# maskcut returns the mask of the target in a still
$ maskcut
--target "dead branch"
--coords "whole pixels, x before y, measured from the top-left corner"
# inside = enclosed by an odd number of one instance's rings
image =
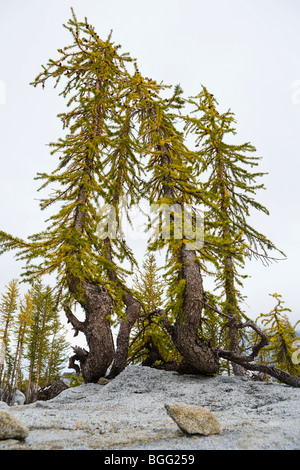
[[[88,356],[88,352],[84,349],[78,346],[74,346],[76,347],[73,347],[73,352],[74,350],[75,354],[69,358],[69,363],[68,368],[73,369],[75,370],[76,374],[76,375],[80,375],[80,370],[82,367],[82,365],[86,360]],[[80,365],[80,368],[76,363],[75,365],[75,361],[79,361]]]
[[[71,323],[73,327],[74,331],[75,329],[74,337],[78,335],[79,331],[84,332],[85,330],[85,322],[83,322],[79,321],[75,315],[74,315],[69,307],[65,305],[64,307],[65,313],[67,317],[68,323]]]
[[[285,384],[296,387],[300,387],[300,377],[293,376],[286,372],[276,368],[275,366],[269,366],[253,362],[255,357],[259,354],[259,351],[269,343],[268,335],[263,331],[254,323],[250,321],[246,321],[245,323],[240,323],[234,322],[234,319],[220,311],[206,302],[205,305],[217,313],[223,316],[228,317],[232,327],[239,329],[243,329],[250,326],[260,337],[260,341],[251,347],[251,354],[244,356],[235,352],[221,349],[217,349],[219,357],[221,357],[242,366],[247,370],[260,372],[267,374]]]

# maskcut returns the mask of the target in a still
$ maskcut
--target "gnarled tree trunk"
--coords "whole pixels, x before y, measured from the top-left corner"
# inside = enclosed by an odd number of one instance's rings
[[[174,330],[172,336],[174,344],[187,363],[200,373],[211,375],[216,374],[219,369],[219,362],[217,352],[199,337],[198,332],[200,324],[203,305],[203,285],[200,267],[196,260],[196,254],[194,250],[188,250],[186,244],[182,244],[182,269],[183,278],[186,282],[185,286],[183,308],[183,318],[177,318]]]
[[[80,369],[74,362],[79,361],[83,377],[86,383],[97,382],[99,378],[105,375],[114,358],[114,345],[109,318],[113,305],[113,301],[109,293],[104,287],[87,282],[83,285],[84,299],[80,302],[85,312],[86,317],[85,321],[81,322],[73,315],[69,308],[65,308],[68,319],[74,327],[76,334],[80,331],[84,333],[87,343],[89,347],[89,351],[76,347],[74,348],[75,354],[70,360],[69,367],[75,369],[78,374]]]

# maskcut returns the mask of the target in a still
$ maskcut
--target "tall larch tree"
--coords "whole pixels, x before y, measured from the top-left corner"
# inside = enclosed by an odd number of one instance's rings
[[[228,320],[228,334],[229,350],[238,353],[240,349],[241,334],[234,325],[245,318],[242,307],[243,296],[240,290],[245,277],[242,273],[246,260],[254,255],[265,261],[270,259],[270,251],[278,251],[273,243],[265,236],[250,225],[249,218],[253,209],[269,214],[268,210],[255,199],[256,193],[265,187],[262,183],[256,181],[265,174],[251,170],[258,165],[260,158],[255,154],[256,150],[249,142],[239,145],[228,142],[236,134],[234,114],[230,110],[222,114],[217,110],[218,103],[214,97],[204,86],[199,95],[189,100],[193,107],[193,112],[186,120],[186,131],[192,133],[195,138],[195,143],[199,150],[196,154],[195,164],[198,168],[199,174],[203,174],[203,189],[210,200],[210,204],[206,209],[205,223],[210,232],[206,232],[208,243],[205,248],[214,252],[213,260],[217,268],[216,273],[216,286],[221,289],[222,297],[222,309]],[[233,372],[238,375],[246,375],[245,368],[233,363]]]
[[[72,35],[73,43],[58,51],[60,55],[57,60],[50,60],[32,84],[44,87],[49,80],[53,79],[56,87],[63,83],[61,95],[66,99],[69,111],[59,114],[67,134],[57,142],[52,144],[52,155],[59,155],[58,167],[50,174],[39,173],[37,177],[43,181],[41,191],[50,185],[53,190],[50,197],[41,200],[42,211],[53,205],[60,208],[49,220],[50,224],[43,232],[30,236],[28,242],[3,232],[0,233],[2,252],[17,248],[19,257],[27,260],[27,268],[23,279],[32,281],[39,275],[57,273],[57,290],[63,300],[68,319],[77,334],[81,331],[86,337],[89,351],[76,347],[69,366],[73,368],[78,360],[86,383],[96,381],[105,374],[112,363],[111,375],[117,375],[126,365],[130,330],[139,315],[140,305],[124,284],[124,273],[119,264],[125,259],[134,262],[131,250],[125,244],[118,223],[118,203],[127,197],[127,207],[135,203],[140,191],[140,163],[135,154],[138,143],[133,137],[133,123],[136,114],[135,103],[140,97],[136,91],[139,86],[140,74],[129,74],[127,67],[132,61],[128,55],[119,53],[119,46],[113,43],[110,36],[102,41],[88,21],[78,22],[72,10],[72,17],[65,26]],[[106,206],[116,210],[117,229],[114,236],[100,237],[98,227],[105,222],[101,208]],[[126,316],[121,318],[116,353],[111,328],[112,313],[121,311],[120,302],[126,307]],[[74,304],[79,304],[85,313],[85,320],[80,322],[73,312]],[[36,258],[43,260],[36,265]]]
[[[149,158],[147,168],[150,175],[147,185],[150,204],[170,208],[171,212],[166,212],[167,220],[162,222],[162,236],[152,243],[151,249],[166,247],[168,255],[167,266],[167,277],[169,288],[167,294],[170,301],[166,306],[165,325],[178,352],[182,355],[188,366],[199,373],[210,374],[217,373],[219,365],[218,354],[198,335],[203,307],[203,282],[200,264],[196,251],[190,244],[194,241],[184,235],[179,237],[176,231],[180,225],[186,207],[202,203],[203,194],[194,176],[192,167],[189,163],[191,156],[191,151],[185,145],[183,135],[176,127],[178,115],[178,109],[182,107],[181,90],[177,85],[170,99],[163,100],[155,96],[147,96],[146,90],[144,94],[141,133],[147,146],[145,151]],[[170,236],[164,237],[164,223],[170,223]]]

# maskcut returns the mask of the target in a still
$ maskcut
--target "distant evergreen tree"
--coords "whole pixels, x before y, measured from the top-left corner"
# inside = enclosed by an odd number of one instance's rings
[[[29,374],[26,395],[27,402],[34,400],[39,388],[45,386],[58,377],[66,360],[66,351],[68,344],[62,336],[62,326],[59,319],[56,303],[53,298],[50,286],[43,286],[40,280],[33,285],[32,296],[32,301],[33,307],[32,322],[27,334],[27,345],[25,357],[27,358],[29,364],[28,369]]]
[[[135,294],[143,306],[143,310],[148,313],[153,311],[158,308],[161,308],[164,302],[164,286],[162,278],[158,273],[159,269],[156,262],[155,255],[149,252],[142,264],[143,271],[141,271],[139,277],[135,276],[134,282],[134,286]]]
[[[144,92],[141,132],[146,146],[145,152],[148,157],[147,169],[149,173],[149,178],[147,195],[151,205],[156,204],[158,208],[167,206],[166,220],[162,220],[162,228],[160,236],[150,245],[151,249],[167,248],[166,273],[165,279],[168,285],[167,294],[166,314],[164,318],[164,323],[177,350],[191,368],[199,373],[212,374],[217,372],[219,365],[218,356],[200,336],[198,331],[202,316],[203,304],[203,282],[200,263],[195,244],[195,232],[188,237],[186,229],[178,234],[182,221],[186,209],[201,203],[205,197],[203,193],[192,165],[192,153],[185,144],[183,134],[177,129],[179,114],[184,102],[181,96],[183,91],[177,85],[171,98],[163,100],[157,95]],[[193,211],[190,210],[190,218],[193,219]],[[168,225],[171,233],[166,233]]]
[[[143,269],[140,273],[139,277],[135,276],[134,285],[135,295],[142,305],[142,312],[132,332],[128,361],[134,363],[141,363],[148,366],[159,366],[179,358],[166,331],[160,317],[164,303],[164,283],[161,275],[158,274],[159,270],[157,266],[154,253],[149,253],[143,263]]]
[[[27,334],[29,329],[33,322],[32,316],[33,318],[34,309],[33,305],[32,292],[29,291],[24,297],[24,298],[20,305],[20,308],[15,327],[16,340],[16,344],[14,356],[13,369],[11,379],[11,392],[10,401],[12,401],[16,390],[22,388],[22,380],[23,376],[22,371],[22,361],[24,358],[24,349],[26,345],[27,341]]]
[[[29,377],[27,391],[27,401],[29,401],[29,397],[34,396],[37,392],[41,378],[45,369],[45,364],[46,358],[49,353],[49,337],[51,326],[53,307],[53,302],[50,296],[50,288],[44,289],[40,281],[34,285],[32,293],[33,309],[32,321],[33,322],[27,337],[28,342],[26,356],[29,362]]]
[[[17,312],[19,295],[18,280],[13,278],[6,287],[6,293],[2,294],[0,305],[0,350],[1,355],[0,370],[0,385],[1,387],[4,371],[4,361],[6,361],[7,365],[11,363],[11,358],[10,353],[9,346],[11,339],[11,333],[14,325],[16,310]]]
[[[66,328],[62,325],[59,314],[56,308],[54,309],[51,328],[50,332],[49,347],[49,351],[46,364],[45,371],[43,375],[43,379],[41,383],[48,384],[52,382],[56,379],[60,377],[63,370],[66,366],[70,348],[70,344],[65,340],[66,334]]]
[[[292,359],[294,350],[293,349],[293,344],[295,340],[300,339],[297,333],[296,328],[300,321],[300,319],[293,327],[290,323],[287,312],[292,311],[288,308],[284,307],[284,302],[280,294],[275,293],[271,295],[276,301],[275,307],[267,314],[262,313],[256,320],[257,323],[261,322],[269,339],[269,345],[264,348],[259,358],[262,364],[274,365],[280,369],[285,371],[294,376],[300,376],[300,365],[293,363]]]

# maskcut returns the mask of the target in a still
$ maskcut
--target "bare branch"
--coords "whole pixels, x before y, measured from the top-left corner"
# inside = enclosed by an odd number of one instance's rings
[[[79,331],[84,332],[85,330],[85,322],[83,322],[79,321],[75,315],[74,315],[69,307],[65,305],[64,308],[68,321],[68,323],[71,323],[73,327],[74,331],[75,329],[74,337],[78,335]]]
[[[68,368],[71,368],[75,370],[77,376],[78,375],[80,374],[80,368],[76,363],[75,365],[75,361],[79,361],[81,368],[82,366],[82,365],[86,360],[88,356],[88,352],[84,349],[78,346],[76,346],[72,348],[74,349],[75,354],[69,358],[69,363]]]
[[[218,309],[215,307],[211,305],[206,301],[205,302],[204,300],[203,305],[209,308],[215,312],[216,313],[224,317],[225,317],[230,320],[231,318],[232,317],[222,312]]]

